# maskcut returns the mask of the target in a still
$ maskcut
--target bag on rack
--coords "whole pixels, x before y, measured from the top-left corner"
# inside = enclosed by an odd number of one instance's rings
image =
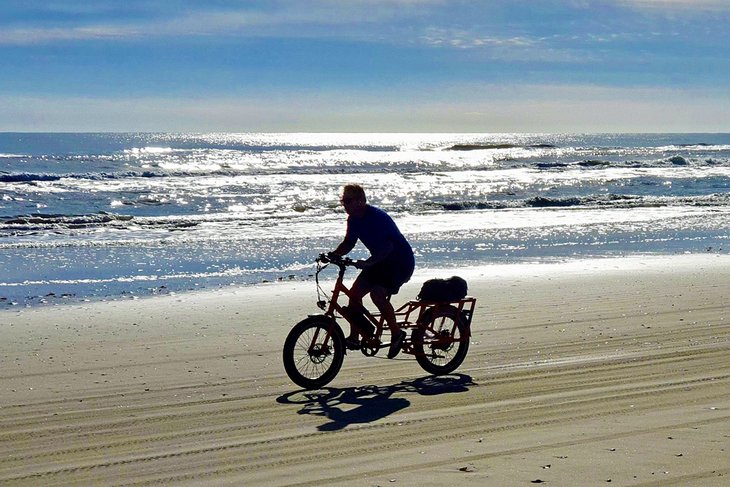
[[[425,301],[448,302],[458,301],[464,298],[467,294],[468,289],[467,282],[462,278],[457,276],[453,276],[447,279],[431,279],[424,282],[417,297],[420,300]]]

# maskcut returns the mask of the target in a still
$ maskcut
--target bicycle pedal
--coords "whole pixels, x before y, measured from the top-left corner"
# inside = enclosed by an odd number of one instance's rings
[[[364,337],[361,342],[361,346],[372,347],[380,347],[382,344],[380,340],[375,337]]]

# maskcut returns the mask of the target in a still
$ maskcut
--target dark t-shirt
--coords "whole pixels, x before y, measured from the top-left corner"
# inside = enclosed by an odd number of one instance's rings
[[[413,255],[411,247],[390,216],[382,210],[373,206],[367,205],[365,213],[361,218],[350,216],[347,221],[347,230],[345,240],[353,244],[359,239],[372,255],[381,255],[390,242],[393,247],[391,252],[395,255],[407,258]]]
[[[354,246],[358,238],[377,260],[375,272],[388,274],[398,286],[409,279],[414,269],[415,263],[414,255],[411,247],[390,216],[382,210],[376,207],[367,205],[365,213],[361,218],[350,216],[347,221],[347,229],[345,240]],[[383,255],[391,243],[393,248],[387,255]]]

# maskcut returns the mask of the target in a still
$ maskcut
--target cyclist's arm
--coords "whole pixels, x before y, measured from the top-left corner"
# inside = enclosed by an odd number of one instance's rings
[[[344,256],[348,254],[354,247],[356,242],[351,242],[346,239],[345,238],[332,253],[340,256]]]
[[[348,218],[348,224],[345,236],[342,241],[338,246],[332,253],[337,255],[341,257],[347,255],[355,246],[359,238],[353,233],[350,220]]]

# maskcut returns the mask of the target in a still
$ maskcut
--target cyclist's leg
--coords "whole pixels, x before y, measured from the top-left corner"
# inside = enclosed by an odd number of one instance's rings
[[[389,299],[390,292],[383,286],[375,285],[372,289],[370,294],[373,302],[377,306],[385,320],[391,332],[391,344],[387,355],[390,359],[395,358],[402,348],[406,336],[406,332],[398,328],[394,309]]]
[[[365,277],[361,272],[355,280],[349,292],[349,308],[356,312],[361,312],[364,308],[362,300],[365,296],[371,292],[372,286],[366,275]],[[359,340],[359,330],[351,325],[350,326],[350,333],[348,339],[351,338],[355,340]]]
[[[385,261],[364,270],[359,274],[351,289],[350,306],[362,306],[362,298],[370,293],[371,299],[380,312],[391,333],[395,333],[399,330],[394,310],[389,298],[392,294],[397,293],[402,284],[409,279],[412,268],[407,273],[398,266],[398,262]]]
[[[396,333],[399,329],[397,326],[395,312],[389,298],[390,294],[386,288],[375,284],[371,289],[370,294],[371,299],[382,315],[387,325],[392,333]]]
[[[389,299],[391,291],[385,284],[382,284],[375,279],[371,279],[363,272],[357,278],[351,289],[356,290],[352,293],[351,305],[358,305],[362,306],[362,297],[369,293],[372,301],[380,311],[383,318],[390,330],[392,338],[388,354],[388,358],[394,358],[399,352],[406,337],[406,333],[398,328],[395,312]],[[387,282],[389,276],[375,275],[382,281]],[[354,329],[352,333],[356,333]]]

